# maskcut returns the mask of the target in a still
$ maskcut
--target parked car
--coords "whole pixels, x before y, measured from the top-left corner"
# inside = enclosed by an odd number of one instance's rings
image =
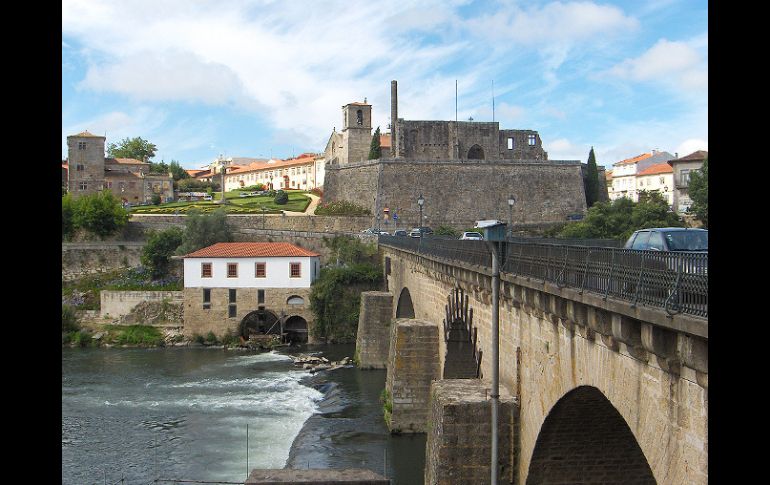
[[[424,226],[420,227],[416,227],[411,230],[409,234],[410,237],[417,238],[424,236],[431,235],[433,234],[433,230],[430,227]]]
[[[379,233],[376,229],[372,228],[368,228],[361,231],[362,234],[377,234]]]
[[[393,236],[408,236],[408,234],[406,230],[396,230],[393,232]]]
[[[693,228],[684,228],[668,227],[666,228],[650,228],[635,231],[626,242],[624,248],[629,249],[681,252],[708,252],[708,230]]]
[[[210,195],[205,195],[203,198],[204,201],[212,201],[213,199],[214,198]]]
[[[463,232],[462,236],[458,239],[463,240],[483,240],[483,236],[481,233],[473,231],[469,231],[471,232]]]

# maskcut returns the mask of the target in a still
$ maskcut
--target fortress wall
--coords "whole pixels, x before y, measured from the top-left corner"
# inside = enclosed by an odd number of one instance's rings
[[[382,171],[379,181],[379,208],[388,208],[399,215],[399,227],[416,226],[419,221],[419,208],[416,201],[421,193],[425,199],[423,213],[425,225],[435,228],[443,224],[459,229],[472,227],[476,220],[497,219],[507,222],[509,218],[508,195],[515,195],[516,201],[512,213],[513,225],[565,222],[570,214],[585,213],[586,209],[582,174],[579,162],[527,161],[511,161],[381,160]],[[327,169],[325,199],[330,200],[348,200],[375,210],[374,194],[377,186],[377,161]]]

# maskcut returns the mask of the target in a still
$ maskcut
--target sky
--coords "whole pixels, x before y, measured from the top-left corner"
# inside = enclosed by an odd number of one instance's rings
[[[684,156],[697,150],[708,150],[708,1],[671,0],[627,1],[405,0],[386,2],[347,0],[131,0],[62,0],[62,160],[67,157],[66,137],[86,130],[106,137],[107,144],[138,136],[158,146],[154,161],[176,161],[186,168],[202,168],[218,157],[289,158],[305,152],[323,152],[332,130],[342,128],[342,105],[367,100],[372,106],[372,124],[385,132],[390,122],[390,81],[398,81],[398,115],[406,120],[454,120],[456,102],[458,120],[497,121],[502,129],[538,130],[549,159],[586,161],[592,146],[599,165],[605,166],[656,149]]]

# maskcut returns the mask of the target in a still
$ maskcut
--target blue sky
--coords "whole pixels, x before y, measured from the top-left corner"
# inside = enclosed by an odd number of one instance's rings
[[[218,156],[287,158],[305,152],[322,152],[333,128],[342,127],[341,105],[366,98],[373,106],[373,124],[384,131],[390,121],[390,80],[398,80],[399,117],[414,120],[452,120],[455,116],[455,80],[458,85],[458,118],[491,121],[493,85],[496,121],[504,128],[538,130],[550,159],[585,160],[592,145],[599,164],[610,168],[614,162],[656,149],[684,155],[708,147],[708,1],[536,1],[402,0],[398,2],[297,0],[155,1],[62,0],[62,157],[67,158],[66,136],[85,130],[107,137],[107,143],[139,136],[157,145],[156,161],[179,161],[186,168],[202,167]]]

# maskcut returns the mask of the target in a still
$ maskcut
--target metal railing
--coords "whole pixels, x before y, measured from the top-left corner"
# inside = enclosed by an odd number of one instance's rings
[[[506,241],[501,272],[551,282],[560,287],[568,287],[601,295],[605,300],[608,296],[630,302],[632,307],[640,304],[662,308],[671,315],[680,313],[708,318],[708,254],[624,249],[620,248],[531,242],[524,237]],[[381,236],[378,243],[388,246],[445,260],[491,268],[491,255],[485,242],[442,239]]]

